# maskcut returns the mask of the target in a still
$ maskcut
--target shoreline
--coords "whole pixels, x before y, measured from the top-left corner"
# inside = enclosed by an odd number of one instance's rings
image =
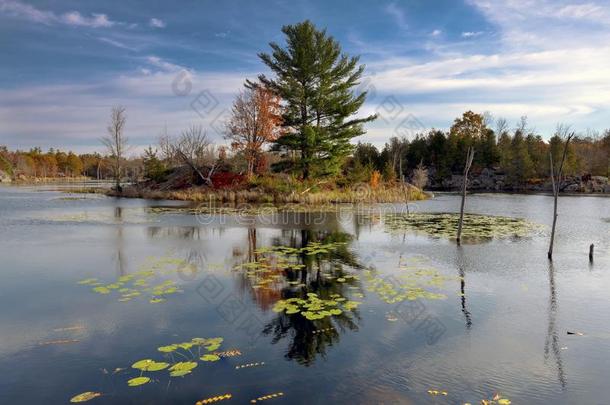
[[[350,189],[338,189],[325,191],[284,193],[276,191],[255,189],[249,190],[211,189],[204,187],[194,187],[177,190],[156,190],[144,187],[126,187],[121,194],[113,190],[104,190],[107,196],[122,198],[140,198],[152,200],[169,200],[195,202],[252,203],[293,204],[321,205],[326,204],[361,203],[402,203],[406,201],[404,188],[400,187],[380,187],[373,189],[366,185]],[[427,200],[434,197],[433,193],[423,191],[409,184],[408,191],[408,202]]]

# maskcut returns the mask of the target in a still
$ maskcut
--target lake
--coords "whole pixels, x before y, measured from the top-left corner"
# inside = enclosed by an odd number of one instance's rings
[[[490,399],[497,393],[515,404],[605,404],[610,368],[610,199],[585,196],[560,196],[557,234],[553,264],[546,259],[553,198],[540,195],[479,194],[467,197],[468,213],[522,218],[540,226],[528,236],[466,241],[460,248],[452,240],[409,230],[389,230],[384,212],[402,210],[401,206],[354,207],[314,214],[300,212],[273,214],[269,209],[248,209],[244,213],[183,210],[180,203],[73,194],[42,187],[0,187],[0,375],[0,404],[68,403],[75,395],[89,391],[103,394],[89,403],[194,404],[210,397],[222,403],[310,404],[314,403],[461,404]],[[410,206],[412,213],[454,212],[460,208],[458,195],[442,194]],[[149,359],[162,370],[131,365]],[[589,244],[596,244],[594,263],[588,263]],[[406,294],[394,300],[396,290]]]

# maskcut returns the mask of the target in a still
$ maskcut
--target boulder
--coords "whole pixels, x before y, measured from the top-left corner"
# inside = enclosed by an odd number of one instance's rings
[[[572,183],[565,187],[563,191],[566,192],[580,192],[581,190],[581,185],[578,183]]]
[[[5,172],[1,170],[0,171],[0,183],[10,183],[12,180],[10,176]]]

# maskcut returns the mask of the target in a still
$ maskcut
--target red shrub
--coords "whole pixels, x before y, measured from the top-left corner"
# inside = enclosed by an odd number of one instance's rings
[[[211,178],[214,188],[218,189],[235,187],[239,185],[245,181],[245,177],[244,175],[228,172],[218,172],[213,174]]]

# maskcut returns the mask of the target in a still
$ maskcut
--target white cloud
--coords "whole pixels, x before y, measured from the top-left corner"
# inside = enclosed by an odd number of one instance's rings
[[[129,46],[122,42],[115,40],[111,38],[104,37],[100,37],[99,40],[106,43],[119,48],[133,51],[137,50],[134,48]]]
[[[605,10],[600,6],[589,3],[584,4],[573,4],[567,5],[561,8],[554,13],[555,16],[562,18],[573,18],[577,19],[584,18],[598,19],[601,17],[607,17],[607,10]]]
[[[475,37],[479,36],[483,34],[483,32],[479,31],[475,32],[471,31],[466,31],[468,32],[462,32],[461,35],[462,37],[467,38]]]
[[[398,6],[394,3],[389,3],[385,8],[386,13],[393,17],[400,29],[407,29],[408,25],[406,17],[403,10]]]
[[[92,14],[92,17],[86,17],[82,15],[77,11],[72,11],[62,15],[60,20],[69,25],[91,27],[95,28],[102,27],[109,27],[114,26],[115,22],[109,20],[106,14]]]
[[[149,22],[149,24],[151,27],[158,28],[164,28],[166,27],[166,23],[160,19],[155,18],[151,18]]]
[[[62,24],[74,26],[79,26],[95,28],[106,27],[111,27],[118,23],[110,20],[106,14],[92,13],[91,17],[83,16],[79,11],[70,11],[59,15],[49,11],[41,10],[31,5],[13,0],[0,0],[0,12],[7,14],[7,15],[47,25],[56,24]]]
[[[151,65],[160,69],[166,72],[174,72],[184,70],[188,70],[186,67],[176,64],[170,62],[157,56],[152,55],[146,57],[146,61]]]
[[[127,131],[134,146],[145,146],[153,143],[166,123],[171,133],[178,133],[191,123],[201,124],[208,129],[214,142],[223,143],[222,135],[213,128],[219,128],[219,122],[228,111],[234,96],[241,88],[246,77],[254,79],[257,74],[188,71],[188,76],[181,76],[182,81],[188,80],[191,85],[187,94],[176,94],[173,87],[183,68],[152,55],[143,61],[148,65],[133,72],[110,79],[87,84],[31,86],[14,89],[0,89],[0,120],[3,124],[0,129],[0,139],[11,148],[27,148],[39,145],[44,148],[53,147],[69,147],[80,152],[103,150],[98,138],[104,134],[111,107],[120,104],[126,107],[128,116]],[[211,99],[215,107],[201,116],[191,105],[199,100],[199,105]]]
[[[412,113],[427,126],[445,128],[449,126],[454,118],[469,109],[480,112],[490,111],[496,116],[503,116],[513,122],[523,115],[527,115],[543,136],[548,135],[558,121],[570,123],[577,129],[594,128],[600,130],[608,127],[610,108],[610,33],[607,27],[599,27],[606,22],[610,6],[606,3],[580,3],[539,0],[509,0],[501,2],[489,0],[469,0],[495,27],[488,31],[465,31],[461,36],[468,39],[493,31],[484,41],[439,44],[425,57],[397,57],[392,54],[367,63],[377,98],[367,101],[365,110],[371,114],[387,95],[394,95],[404,109],[403,114]],[[398,121],[390,123],[379,121],[370,126],[372,139],[378,141],[391,135]],[[458,46],[470,42],[470,47]]]
[[[433,30],[430,34],[431,36],[436,37],[440,35],[441,35],[442,31],[438,29]]]
[[[18,1],[6,0],[0,0],[0,12],[2,12],[9,15],[26,19],[36,22],[45,24],[49,24],[57,20],[57,16],[52,13],[52,12],[40,10],[28,4],[25,4]]]

